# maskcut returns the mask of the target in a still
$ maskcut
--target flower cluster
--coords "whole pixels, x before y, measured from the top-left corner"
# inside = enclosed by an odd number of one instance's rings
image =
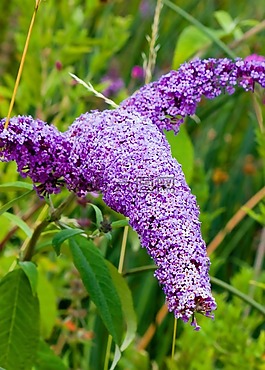
[[[170,311],[174,311],[175,316],[186,321],[197,311],[210,315],[216,306],[211,294],[208,272],[209,266],[209,260],[206,254],[206,248],[201,236],[198,218],[199,213],[195,198],[187,185],[180,165],[172,158],[170,148],[163,134],[147,119],[143,119],[139,114],[127,112],[124,108],[113,111],[87,113],[78,118],[66,132],[66,136],[71,144],[71,150],[69,158],[74,176],[65,179],[69,189],[76,191],[80,194],[89,190],[101,189],[105,203],[116,211],[129,217],[131,226],[137,231],[140,236],[142,244],[154,260],[158,267],[155,274],[165,293]],[[147,189],[141,187],[141,179],[149,179],[149,185]]]
[[[4,130],[5,119],[0,121],[0,160],[5,162],[10,161],[16,161],[18,171],[22,177],[30,177],[34,184],[39,184],[37,190],[39,194],[54,193],[59,193],[62,184],[61,179],[66,170],[67,155],[69,148],[69,144],[65,141],[63,136],[54,126],[50,126],[40,120],[35,120],[31,117],[19,116],[10,119],[8,128]]]
[[[237,59],[235,62],[228,59],[211,59],[202,60],[198,59],[184,64],[176,71],[172,71],[160,78],[159,80],[144,86],[137,92],[120,104],[121,106],[133,112],[138,111],[142,117],[147,117],[162,130],[164,129],[178,131],[180,125],[186,116],[194,114],[198,104],[201,100],[203,96],[209,99],[213,99],[223,93],[233,94],[237,85],[248,91],[253,91],[255,82],[265,88],[265,59],[261,59],[254,58],[247,60]]]
[[[198,205],[186,182],[180,165],[172,158],[170,148],[162,131],[173,129],[177,132],[180,124],[186,115],[193,115],[202,96],[212,99],[222,93],[232,94],[236,85],[253,92],[255,81],[265,88],[265,63],[261,61],[231,61],[227,59],[197,60],[183,64],[178,71],[173,71],[162,77],[157,81],[143,87],[131,97],[124,101],[118,109],[110,111],[86,113],[77,118],[65,133],[60,133],[54,126],[50,126],[39,120],[34,120],[30,117],[22,117],[12,118],[7,129],[3,129],[5,120],[0,121],[0,161],[17,161],[18,170],[22,176],[29,176],[37,187],[38,194],[58,192],[63,182],[69,190],[83,196],[89,191],[101,191],[106,204],[115,210],[129,217],[131,226],[138,232],[142,244],[158,266],[155,274],[165,293],[169,309],[177,318],[187,321],[192,317],[192,325],[198,328],[194,315],[197,311],[210,317],[216,305],[211,293],[209,277],[209,260],[206,254],[206,248],[201,236]]]

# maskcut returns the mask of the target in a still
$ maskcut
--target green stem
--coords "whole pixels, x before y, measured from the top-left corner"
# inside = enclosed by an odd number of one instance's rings
[[[211,277],[210,279],[212,283],[221,287],[228,291],[250,305],[251,306],[256,309],[261,313],[264,315],[265,315],[265,307],[263,306],[247,295],[241,292],[237,289],[226,283],[225,282],[214,277]]]
[[[106,354],[104,364],[104,370],[108,370],[108,367],[110,355],[112,342],[112,336],[109,335],[108,338],[107,346],[106,350]]]
[[[125,226],[124,230],[122,243],[120,255],[119,262],[118,271],[121,275],[122,274],[124,263],[126,248],[127,240],[128,236],[129,226]]]
[[[57,221],[59,220],[61,215],[64,211],[70,204],[75,198],[75,194],[70,194],[70,195],[65,201],[61,203],[59,207],[53,211],[49,217],[39,223],[35,229],[32,236],[29,241],[24,258],[22,259],[25,261],[29,261],[31,260],[34,253],[35,247],[38,240],[41,234],[51,222]]]
[[[175,353],[176,341],[177,325],[177,318],[174,318],[173,336],[172,345],[172,347],[171,358],[174,359]]]
[[[123,271],[123,276],[126,276],[140,273],[144,272],[153,271],[157,269],[157,266],[155,265],[146,265],[148,266],[143,266],[135,268],[133,268],[124,272]]]
[[[215,36],[213,32],[206,27],[196,19],[189,14],[184,10],[171,2],[171,1],[167,0],[163,0],[163,3],[176,12],[180,15],[190,23],[192,24],[200,30],[210,39],[221,49],[231,58],[235,60],[236,56],[220,39]]]
[[[11,115],[12,110],[14,105],[15,99],[19,84],[23,69],[27,52],[32,32],[33,27],[38,9],[41,2],[41,0],[36,0],[35,8],[33,13],[26,40],[19,68],[12,96],[7,116],[4,128],[7,129]]]

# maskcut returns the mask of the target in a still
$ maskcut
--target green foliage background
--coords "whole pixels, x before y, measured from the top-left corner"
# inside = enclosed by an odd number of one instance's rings
[[[129,345],[122,353],[116,369],[125,370],[144,369],[193,370],[242,369],[265,370],[265,329],[264,316],[233,294],[214,284],[213,289],[218,305],[214,321],[200,316],[201,332],[194,332],[190,326],[178,322],[175,354],[172,359],[171,353],[174,318],[169,313],[160,320],[164,297],[152,273],[152,262],[140,245],[134,230],[129,230],[123,273],[133,269],[147,267],[144,272],[135,271],[123,278],[117,271],[122,241],[126,220],[108,208],[99,197],[88,195],[88,204],[78,199],[70,198],[59,220],[51,218],[51,203],[37,198],[29,181],[19,178],[14,163],[0,163],[0,325],[0,367],[10,370],[16,369],[55,370],[71,369],[94,370],[103,369],[109,332],[114,338],[110,362],[119,356],[118,348]],[[156,1],[43,0],[38,12],[13,113],[30,115],[54,124],[62,130],[66,129],[78,115],[91,109],[107,109],[107,105],[72,80],[70,72],[93,84],[98,91],[104,91],[108,84],[104,77],[113,75],[122,79],[124,86],[111,97],[117,104],[144,84],[144,80],[132,78],[131,72],[134,65],[143,65],[143,52],[148,58],[149,46],[145,36],[151,32]],[[264,186],[265,164],[265,127],[260,128],[265,111],[265,92],[257,87],[254,94],[238,92],[232,96],[222,96],[212,102],[203,100],[196,113],[197,117],[187,119],[178,137],[168,133],[173,155],[182,163],[185,174],[201,208],[202,231],[208,245],[239,209]],[[192,57],[228,57],[232,55],[244,58],[253,53],[265,55],[265,1],[244,2],[240,0],[214,1],[164,1],[160,22],[158,42],[159,48],[153,80]],[[264,202],[260,200],[220,243],[211,256],[211,275],[228,283],[264,306],[265,276],[264,272],[265,216]],[[0,117],[6,117],[35,0],[0,0]],[[30,257],[32,262],[22,262],[28,242],[39,224],[44,222],[45,226],[37,239]],[[51,199],[56,210],[69,195],[65,190]],[[103,305],[89,284],[94,279],[99,282],[98,291],[107,300]],[[112,231],[101,230],[102,219],[112,226]],[[84,235],[93,240],[87,250]],[[61,228],[73,230],[65,234],[60,234]],[[148,337],[150,325],[154,327],[154,334]]]

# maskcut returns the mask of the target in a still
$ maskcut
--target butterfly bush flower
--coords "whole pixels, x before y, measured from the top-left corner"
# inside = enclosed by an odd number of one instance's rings
[[[208,271],[209,267],[209,260],[206,254],[206,248],[200,232],[199,213],[195,198],[186,183],[181,167],[176,160],[172,158],[170,148],[163,134],[148,119],[144,119],[138,114],[128,112],[123,108],[115,111],[109,111],[89,113],[80,116],[72,125],[66,133],[68,140],[71,144],[71,151],[69,155],[69,161],[73,166],[72,172],[74,176],[65,179],[68,187],[81,195],[89,190],[100,190],[107,205],[128,217],[131,225],[140,235],[141,242],[158,266],[155,274],[165,293],[168,304],[169,310],[174,312],[175,316],[186,321],[193,316],[193,325],[197,325],[193,314],[197,311],[209,315],[217,307],[211,293]]]
[[[61,178],[66,170],[66,165],[68,149],[69,144],[65,141],[63,136],[54,126],[50,126],[40,120],[35,120],[31,117],[20,116],[11,118],[7,129],[4,129],[5,119],[0,121],[0,160],[5,162],[10,161],[16,161],[18,171],[22,177],[30,177],[35,184],[41,184],[37,188],[38,194],[54,193],[58,193],[62,184]]]
[[[261,62],[265,62],[265,57],[257,54],[252,54],[250,55],[245,58],[244,57],[244,61],[252,61]]]
[[[202,97],[212,99],[223,93],[232,94],[236,86],[240,86],[247,91],[253,91],[256,82],[265,88],[265,62],[256,60],[244,61],[239,59],[233,62],[227,59],[197,60],[183,64],[178,71],[172,71],[158,80],[143,87],[131,97],[122,102],[118,109],[109,111],[85,113],[78,118],[65,133],[61,133],[54,127],[28,117],[12,118],[7,129],[3,129],[5,120],[0,121],[0,160],[5,161],[13,160],[17,162],[19,173],[23,176],[29,176],[37,187],[39,194],[59,192],[63,181],[67,188],[80,196],[92,191],[101,191],[106,204],[115,210],[129,217],[131,226],[138,232],[142,243],[158,267],[155,274],[165,293],[169,310],[184,321],[191,319],[191,324],[198,328],[194,315],[197,311],[210,317],[216,305],[211,293],[209,278],[209,260],[206,254],[206,247],[201,235],[198,206],[185,180],[180,164],[173,158],[164,134],[163,129],[178,131],[180,124],[187,115],[193,115]]]
[[[201,100],[203,96],[208,99],[212,99],[223,93],[233,94],[237,85],[248,91],[253,91],[255,82],[265,88],[265,62],[261,57],[258,59],[253,59],[245,61],[238,59],[234,61],[227,59],[207,59],[203,60],[197,59],[193,61],[185,63],[176,71],[174,70],[163,76],[159,80],[144,86],[120,105],[133,112],[138,111],[142,117],[147,117],[162,130],[164,129],[178,132],[179,128],[185,117],[194,114],[198,104]]]

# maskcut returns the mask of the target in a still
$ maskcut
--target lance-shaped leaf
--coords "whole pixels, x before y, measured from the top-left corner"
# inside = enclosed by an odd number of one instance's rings
[[[104,258],[99,250],[95,246],[92,241],[89,241],[80,236],[75,236],[69,239],[69,243],[74,263],[80,274],[85,287],[89,294],[91,299],[97,307],[99,313],[107,329],[117,345],[121,346],[123,327],[123,319],[121,304],[119,296],[117,292]]]
[[[63,242],[72,237],[75,235],[76,235],[80,234],[84,232],[82,229],[64,229],[66,230],[62,230],[56,234],[52,240],[52,244],[57,255],[57,256],[60,255],[61,251],[61,246]]]
[[[108,261],[106,261],[109,270],[114,284],[116,288],[120,298],[122,306],[122,309],[126,326],[126,334],[123,340],[121,347],[121,351],[124,351],[130,344],[135,337],[137,328],[137,321],[136,314],[134,309],[132,295],[127,283],[125,279],[112,264]]]
[[[17,181],[13,182],[10,182],[2,184],[0,184],[0,188],[1,192],[4,191],[24,190],[32,190],[33,186],[34,185],[21,181]]]
[[[28,195],[34,192],[33,191],[32,189],[31,191],[25,192],[25,193],[21,195],[16,198],[12,199],[12,200],[5,204],[0,207],[0,215],[1,215],[9,209],[20,200],[24,198]]]
[[[0,344],[0,366],[9,370],[31,370],[34,363],[38,348],[39,334],[39,305],[37,297],[32,294],[31,285],[25,272],[21,269],[17,269],[7,274],[0,282]]]
[[[48,344],[41,340],[39,344],[39,346],[36,363],[35,366],[36,370],[67,370],[67,368],[64,364],[60,357],[58,357],[48,345]]]

